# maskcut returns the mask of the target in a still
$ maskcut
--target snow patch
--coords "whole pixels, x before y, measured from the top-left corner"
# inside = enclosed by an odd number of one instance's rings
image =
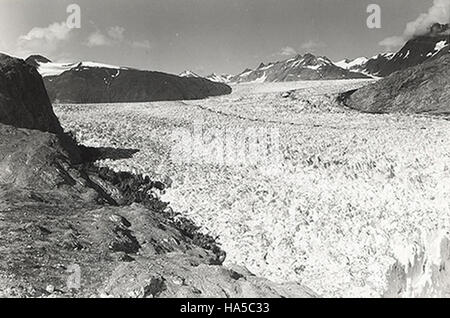
[[[191,71],[187,70],[188,71],[185,71],[179,74],[180,77],[187,77],[192,78],[192,77],[196,78],[200,78],[201,76]]]
[[[443,40],[443,41],[438,42],[435,47],[434,50],[434,51],[431,56],[437,55],[441,50],[448,46],[448,45],[447,41]]]
[[[334,63],[337,66],[347,70],[362,66],[366,63],[368,62],[368,58],[364,57],[360,57],[353,60],[344,60]]]
[[[55,63],[51,62],[45,63],[39,63],[38,61],[38,66],[37,70],[41,75],[43,77],[58,76],[67,71],[77,68],[100,68],[115,69],[119,71],[122,70],[126,70],[127,68],[106,64],[88,61],[87,62],[69,63]]]

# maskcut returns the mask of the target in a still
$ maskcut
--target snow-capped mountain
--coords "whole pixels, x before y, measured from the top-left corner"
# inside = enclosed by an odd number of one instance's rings
[[[96,68],[104,68],[118,70],[129,70],[130,68],[123,67],[107,64],[88,61],[84,62],[68,63],[55,63],[51,61],[45,57],[38,55],[34,55],[27,58],[26,61],[29,65],[36,67],[36,68],[43,78],[44,77],[58,76],[67,71],[72,70],[78,69],[79,70],[83,69]]]
[[[379,72],[380,74],[380,69],[384,67],[386,63],[392,59],[395,55],[395,53],[384,53],[376,55],[370,58],[364,57],[360,57],[352,60],[348,59],[343,60],[335,63],[336,65],[345,69],[364,74],[371,77],[376,78],[380,77]]]
[[[53,102],[74,103],[102,103],[125,102],[140,102],[193,99],[198,99],[231,93],[231,89],[228,85],[221,83],[215,83],[200,77],[184,77],[158,72],[140,70],[94,62],[60,63],[54,63],[44,57],[36,55],[28,58],[26,62],[35,67],[44,79],[44,83],[50,98]]]
[[[231,79],[231,82],[241,83],[246,82],[279,82],[305,80],[328,80],[339,79],[362,78],[367,78],[367,76],[363,74],[354,72],[343,68],[336,65],[326,57],[318,57],[308,53],[304,55],[297,55],[296,57],[286,60],[267,64],[261,63],[259,67],[254,70],[248,69]]]
[[[182,77],[193,78],[199,78],[203,77],[199,75],[192,71],[188,70],[187,70],[183,72],[178,75],[178,76]]]
[[[361,57],[353,60],[347,59],[337,62],[334,64],[336,65],[347,70],[358,69],[368,61],[369,59],[365,57]]]
[[[229,83],[233,77],[232,75],[224,74],[220,75],[213,73],[210,75],[206,76],[206,80],[207,79],[214,82],[225,83]]]
[[[440,57],[449,53],[450,45],[450,25],[433,24],[430,28],[429,34],[418,36],[410,40],[396,53],[386,53],[380,54],[369,59],[363,57],[352,60],[342,60],[334,64],[346,69],[376,77],[385,77],[393,73]]]
[[[444,33],[432,34],[416,37],[407,42],[403,48],[393,56],[379,72],[380,76],[386,76],[398,71],[438,58],[449,53],[450,35],[446,32],[442,32]]]
[[[209,80],[213,82],[222,83],[229,83],[231,78],[234,77],[231,75],[225,75],[227,74],[220,75],[213,73],[207,76],[201,76],[194,72],[189,70],[188,70],[179,74],[180,77],[195,78],[204,78]]]

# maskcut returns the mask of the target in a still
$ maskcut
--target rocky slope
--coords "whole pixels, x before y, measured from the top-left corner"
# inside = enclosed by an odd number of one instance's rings
[[[360,73],[356,73],[342,68],[336,65],[326,57],[317,57],[311,54],[302,55],[298,55],[295,57],[287,60],[266,64],[262,63],[256,70],[247,69],[242,73],[230,79],[230,82],[238,83],[251,82],[283,82],[305,80],[329,80],[342,79],[369,78],[365,75]]]
[[[65,64],[46,62],[47,59],[37,56],[26,59],[30,65],[38,65],[38,69],[44,78],[45,86],[52,102],[73,103],[147,102],[154,101],[202,99],[211,96],[217,96],[231,93],[231,88],[225,84],[212,82],[203,78],[189,77],[184,77],[158,72],[145,71],[90,62],[84,62],[72,64]]]
[[[243,268],[226,268],[221,265],[226,256],[211,237],[203,235],[193,223],[173,212],[168,205],[158,198],[166,185],[127,173],[116,173],[104,168],[98,168],[90,163],[100,151],[80,149],[80,158],[76,158],[62,146],[62,136],[47,131],[62,131],[56,119],[45,124],[32,121],[36,130],[18,128],[20,112],[15,110],[17,92],[9,90],[21,79],[24,89],[34,90],[27,85],[35,85],[35,96],[45,96],[44,86],[37,72],[22,61],[3,56],[0,60],[1,96],[0,112],[16,119],[7,125],[0,124],[0,243],[0,297],[211,297],[315,297],[314,293],[298,284],[277,284],[256,277]],[[24,99],[20,111],[26,114],[33,111],[34,104]],[[41,109],[43,118],[54,116],[51,107]],[[43,105],[49,105],[49,99],[42,99]]]
[[[341,101],[347,106],[361,111],[375,113],[393,113],[397,112],[406,113],[423,113],[439,115],[440,114],[450,114],[450,54],[445,54],[440,58],[397,72],[375,83],[362,88],[356,91],[349,92],[340,96]]]

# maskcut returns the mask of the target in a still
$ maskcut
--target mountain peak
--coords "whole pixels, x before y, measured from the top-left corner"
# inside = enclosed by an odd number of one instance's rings
[[[431,36],[437,36],[442,35],[448,31],[450,30],[450,24],[445,24],[435,23],[430,27],[429,34]],[[450,33],[449,34],[450,36]]]
[[[307,59],[311,58],[313,58],[317,57],[313,54],[308,52],[309,53],[307,53],[304,55],[303,56],[303,58],[309,58]],[[298,56],[302,57],[301,55]]]
[[[192,71],[188,70],[187,70],[183,72],[178,75],[180,77],[197,78],[201,77],[201,76]]]
[[[303,55],[299,54],[288,59],[276,62],[268,63],[261,63],[256,70],[247,69],[239,75],[233,77],[230,82],[235,83],[244,83],[283,82],[309,80],[328,80],[359,78],[369,78],[364,74],[358,73],[336,66],[328,57],[322,56],[317,56],[311,53],[307,53]]]

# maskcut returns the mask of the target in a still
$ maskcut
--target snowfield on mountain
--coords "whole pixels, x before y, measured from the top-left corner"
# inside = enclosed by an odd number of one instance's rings
[[[55,110],[65,129],[73,132],[79,141],[88,146],[139,149],[132,158],[120,160],[100,160],[98,164],[114,169],[149,175],[171,185],[163,197],[176,211],[180,211],[203,227],[204,232],[217,236],[227,254],[227,262],[244,265],[257,275],[279,282],[296,281],[323,296],[422,296],[429,280],[448,272],[438,263],[448,260],[439,254],[443,246],[442,235],[450,231],[450,142],[450,122],[440,117],[393,114],[379,115],[359,113],[335,103],[339,93],[368,85],[372,80],[350,80],[346,81],[316,81],[233,85],[233,94],[205,100],[143,103],[80,105],[63,104],[55,105]],[[238,153],[222,147],[231,135],[248,136],[241,143],[254,137],[257,145],[269,145],[270,150],[261,158],[250,156],[251,152]]]

